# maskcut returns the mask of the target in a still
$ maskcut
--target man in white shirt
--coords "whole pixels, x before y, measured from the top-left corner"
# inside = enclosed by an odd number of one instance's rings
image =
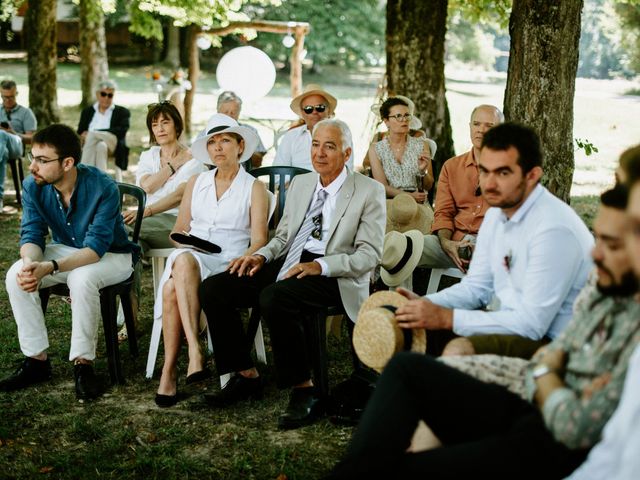
[[[124,107],[113,104],[116,86],[113,81],[107,80],[100,83],[96,92],[96,103],[82,110],[77,132],[82,139],[83,149],[81,163],[94,166],[103,171],[107,171],[107,160],[110,155],[114,155],[117,166],[123,170],[127,170],[129,149],[125,141],[126,134],[129,128],[130,112]]]
[[[542,345],[559,335],[571,318],[573,301],[584,285],[592,265],[590,254],[593,244],[593,237],[576,213],[539,183],[542,173],[542,154],[538,137],[532,129],[513,123],[507,123],[494,127],[484,135],[479,161],[480,183],[483,196],[490,206],[479,232],[475,251],[468,274],[460,283],[442,291],[422,298],[405,289],[398,290],[412,301],[397,310],[398,323],[404,328],[423,328],[434,331],[443,330],[461,337],[450,341],[443,354],[459,354],[490,353],[528,358]],[[484,310],[495,296],[500,306],[494,311]],[[429,338],[437,338],[438,334],[430,331]]]
[[[311,144],[313,127],[321,120],[333,117],[337,106],[337,99],[316,84],[309,84],[302,93],[294,98],[290,104],[290,109],[304,121],[303,125],[293,128],[284,134],[277,148],[273,166],[293,166],[313,171],[311,159]],[[346,165],[353,172],[353,156],[351,153]],[[347,146],[352,150],[352,145]]]

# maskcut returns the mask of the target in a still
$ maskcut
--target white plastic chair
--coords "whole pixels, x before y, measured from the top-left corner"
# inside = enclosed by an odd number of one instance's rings
[[[455,268],[439,269],[435,268],[431,270],[430,278],[427,289],[426,294],[437,293],[440,282],[442,276],[445,276],[462,279],[465,275],[464,273],[457,268],[453,267]]]
[[[154,294],[154,300],[157,296],[157,290],[165,268],[166,259],[174,249],[172,248],[165,248],[163,249],[151,249],[147,252],[147,256],[151,258]],[[146,379],[152,378],[157,357],[162,329],[162,321],[154,319],[150,343],[146,368]],[[258,361],[265,364],[267,363],[263,332],[261,322],[258,326],[254,340],[254,344]],[[268,219],[270,219],[276,207],[276,197],[272,192],[268,191],[269,197],[269,206]],[[208,352],[213,352],[211,335],[207,327]],[[228,373],[220,377],[221,384],[224,386],[231,376]]]

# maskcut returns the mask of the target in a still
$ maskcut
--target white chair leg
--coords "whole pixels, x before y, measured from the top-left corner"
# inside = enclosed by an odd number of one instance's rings
[[[146,378],[151,379],[153,375],[159,347],[160,338],[162,330],[162,321],[154,320],[149,348],[146,370]]]
[[[256,334],[254,339],[254,343],[256,351],[257,358],[261,363],[265,364],[267,363],[263,332],[261,322],[260,322],[256,331]]]
[[[156,298],[158,287],[164,271],[166,259],[166,257],[151,257],[153,284],[154,298]]]
[[[122,175],[123,177],[122,171],[120,167],[116,166],[115,169],[115,177],[117,182],[122,182]]]
[[[224,387],[230,379],[231,378],[231,374],[229,373],[225,374],[220,376],[220,383],[222,388],[224,388]]]
[[[440,280],[444,270],[442,269],[435,269],[435,268],[431,270],[430,278],[427,289],[427,294],[436,293],[440,282]]]

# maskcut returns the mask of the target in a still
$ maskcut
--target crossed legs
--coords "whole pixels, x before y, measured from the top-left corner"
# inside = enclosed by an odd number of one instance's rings
[[[164,285],[162,298],[163,306],[163,337],[165,353],[165,357],[158,393],[165,395],[175,395],[177,386],[177,358],[180,350],[181,336],[183,331],[187,341],[189,357],[188,375],[203,370],[204,358],[199,344],[198,329],[200,314],[200,302],[198,296],[198,291],[201,281],[199,265],[193,256],[189,253],[184,253],[176,257],[172,267],[172,275]]]

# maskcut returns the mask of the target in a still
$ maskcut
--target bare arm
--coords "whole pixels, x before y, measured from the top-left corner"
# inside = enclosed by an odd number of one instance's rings
[[[267,243],[268,235],[268,219],[269,203],[268,196],[265,185],[261,182],[255,180],[252,185],[250,219],[251,219],[251,237],[250,246],[243,255],[251,255],[256,251]]]
[[[43,277],[53,272],[54,268],[53,262],[49,261],[42,261],[43,253],[41,249],[37,245],[27,243],[22,246],[20,251],[24,264],[21,270],[18,274],[17,282],[21,289],[28,292],[32,292],[36,291],[38,284]],[[76,268],[86,265],[98,262],[100,258],[96,252],[86,246],[72,255],[62,258],[56,259],[60,272],[70,271]]]
[[[173,174],[170,167],[168,166],[163,167],[157,172],[153,174],[144,175],[140,180],[140,187],[148,194],[153,193],[163,186],[167,181]]]

